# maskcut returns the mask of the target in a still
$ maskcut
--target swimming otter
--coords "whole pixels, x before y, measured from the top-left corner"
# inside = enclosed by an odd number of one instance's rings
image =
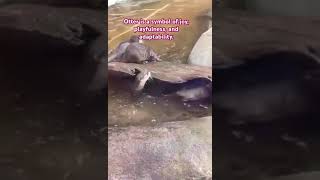
[[[121,59],[127,48],[131,43],[142,43],[141,39],[140,41],[139,38],[139,37],[135,35],[133,35],[133,37],[132,35],[128,41],[125,41],[119,44],[115,50],[110,54],[108,58],[108,62],[112,62],[119,61]]]
[[[207,85],[203,86],[201,86],[193,88],[183,88],[183,89],[176,92],[176,96],[177,95],[181,97],[182,97],[183,101],[196,101],[206,99],[211,99],[212,97],[212,83],[208,83]]]
[[[149,79],[152,79],[151,74],[152,73],[146,70],[141,71],[139,70],[138,70],[138,73],[135,78],[134,82],[132,86],[132,95],[134,96],[138,96],[142,91],[146,83]]]

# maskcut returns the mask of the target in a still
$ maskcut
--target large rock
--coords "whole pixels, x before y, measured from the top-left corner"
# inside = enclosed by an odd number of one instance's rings
[[[319,21],[319,17],[298,17],[276,16],[257,16],[256,14],[243,11],[239,11],[228,9],[220,9],[218,8],[213,11],[214,23],[213,21],[214,31],[213,39],[214,43],[213,46],[221,51],[229,57],[233,59],[254,59],[267,54],[272,54],[276,52],[297,52],[305,54],[314,58],[320,62],[319,58],[320,46],[319,40],[320,38],[319,33],[320,25],[314,22]]]
[[[107,39],[105,27],[105,11],[80,8],[57,7],[44,5],[20,4],[12,4],[0,8],[1,19],[0,28],[0,41],[7,43],[1,46],[2,53],[9,57],[16,56],[22,56],[28,67],[33,64],[37,64],[38,69],[42,70],[47,63],[60,63],[58,67],[64,68],[68,66],[68,70],[64,71],[69,73],[62,79],[68,79],[70,85],[74,87],[74,91],[80,94],[87,94],[87,87],[91,80],[95,78],[97,68],[106,56],[106,45]],[[50,61],[50,57],[59,57],[60,60],[62,56],[69,57],[68,60]],[[16,49],[20,49],[19,54],[15,53]],[[39,73],[39,70],[34,71]],[[98,73],[101,76],[105,76]]]
[[[199,40],[198,40],[193,48],[189,57],[188,62],[189,64],[203,66],[212,67],[212,28],[211,28],[208,30],[200,36]]]
[[[204,177],[212,178],[212,116],[186,121],[165,123],[152,127],[138,127],[116,128],[109,128],[108,133],[108,179],[112,180],[119,179],[188,179]]]
[[[117,3],[117,0],[109,0],[108,3],[108,7],[113,5]]]

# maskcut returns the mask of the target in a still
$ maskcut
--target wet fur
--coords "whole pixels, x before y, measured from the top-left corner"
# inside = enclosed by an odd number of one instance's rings
[[[159,58],[157,54],[155,53],[153,49],[143,44],[139,43],[131,43],[127,48],[124,54],[123,59],[124,60],[120,62],[133,63],[137,63],[141,64],[150,61],[155,61],[159,60]]]

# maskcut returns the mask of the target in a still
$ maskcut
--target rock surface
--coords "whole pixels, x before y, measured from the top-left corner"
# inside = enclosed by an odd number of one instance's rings
[[[105,23],[104,25],[105,17],[104,12],[100,11],[77,8],[60,8],[43,5],[18,4],[14,5],[10,5],[0,8],[0,19],[1,17],[0,31],[10,30],[10,35],[0,33],[0,40],[7,38],[8,41],[13,41],[14,35],[16,33],[23,32],[25,36],[32,34],[36,36],[44,36],[53,40],[45,43],[55,43],[54,40],[59,40],[74,46],[84,46],[90,43],[94,40],[106,36]],[[35,36],[34,41],[39,41]],[[28,49],[28,46],[24,47]]]
[[[204,66],[208,67],[212,67],[212,28],[211,28],[206,31],[206,32],[202,34],[196,43],[192,50],[188,60],[188,63],[194,65]]]
[[[319,21],[319,17],[300,17],[268,16],[262,16],[252,13],[228,9],[221,9],[217,8],[213,12],[214,19],[213,24],[214,29],[213,33],[213,46],[218,49],[232,59],[256,58],[262,55],[282,51],[292,51],[301,53],[319,58],[320,46],[319,40],[320,38],[319,33],[320,28]]]
[[[135,75],[135,68],[141,71],[144,70],[150,71],[153,78],[161,81],[165,81],[171,83],[182,83],[192,79],[201,78],[205,79],[212,80],[212,69],[207,67],[197,66],[193,66],[185,64],[175,64],[168,62],[162,62],[150,63],[145,65],[132,63],[127,63],[113,62],[108,64],[108,73],[120,73],[130,75],[132,76]]]
[[[92,10],[80,8],[61,8],[45,5],[23,4],[13,4],[4,6],[0,8],[0,40],[7,43],[1,47],[8,56],[20,55],[27,61],[31,62],[35,59],[42,59],[43,62],[49,61],[50,57],[67,56],[72,64],[68,70],[72,75],[71,82],[80,87],[74,88],[85,92],[89,83],[92,79],[98,66],[106,56],[106,45],[107,39],[105,27],[105,15],[104,11]],[[18,48],[19,54],[15,53]]]
[[[152,127],[137,127],[115,128],[108,128],[108,179],[112,180],[119,179],[188,179],[204,177],[212,178],[212,116],[186,121],[165,123]]]

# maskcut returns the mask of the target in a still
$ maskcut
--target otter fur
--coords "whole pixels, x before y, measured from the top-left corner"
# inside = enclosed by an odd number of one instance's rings
[[[132,36],[129,41],[127,41],[120,43],[118,47],[115,50],[115,51],[110,54],[108,58],[108,63],[113,62],[135,63],[142,64],[152,61],[161,61],[160,58],[151,47],[148,47],[148,46],[141,43],[138,36]]]
[[[132,43],[139,43],[140,41],[139,42],[139,37],[135,35],[133,35],[133,37],[132,35],[128,41],[121,42],[117,47],[108,57],[108,62],[115,62],[121,60],[123,55],[125,52],[128,46]]]
[[[141,64],[153,61],[161,61],[159,56],[155,53],[153,49],[143,44],[139,43],[132,43],[127,47],[126,51],[123,56],[123,60],[119,62],[133,63],[137,63]]]

